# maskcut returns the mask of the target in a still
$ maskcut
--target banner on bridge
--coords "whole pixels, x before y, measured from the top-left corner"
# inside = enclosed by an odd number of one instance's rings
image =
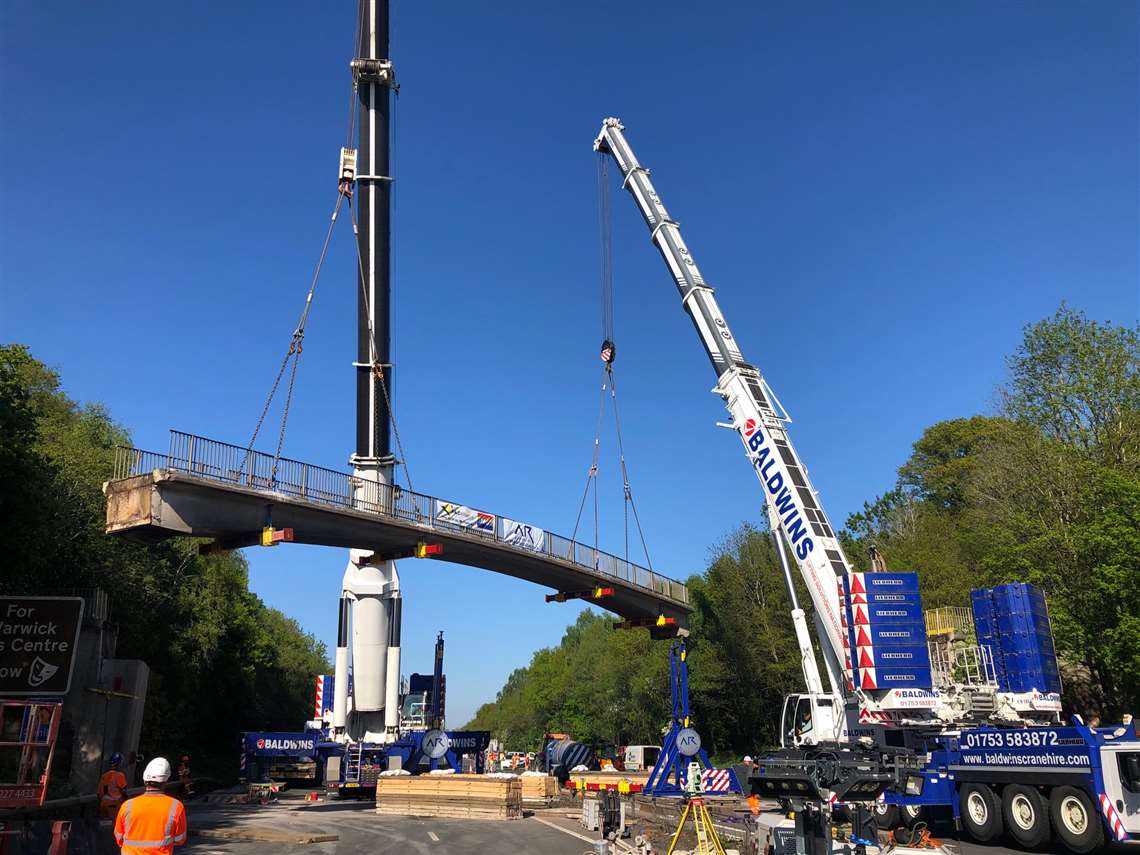
[[[436,499],[435,504],[435,521],[459,528],[472,530],[486,534],[494,535],[496,517],[492,514],[478,511],[467,506]]]
[[[545,531],[535,526],[503,517],[499,517],[499,540],[516,547],[536,552],[545,552]]]

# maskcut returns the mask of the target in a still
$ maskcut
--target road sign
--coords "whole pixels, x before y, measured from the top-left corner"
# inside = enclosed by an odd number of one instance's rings
[[[700,751],[701,745],[701,740],[699,734],[692,728],[684,728],[677,732],[677,747],[679,752],[686,757],[691,757],[696,755]]]
[[[70,685],[81,623],[84,600],[78,597],[0,597],[0,696],[26,695],[61,696],[67,693]]]
[[[445,756],[450,747],[450,742],[448,736],[441,730],[433,730],[426,731],[422,739],[422,750],[432,759],[439,759]]]

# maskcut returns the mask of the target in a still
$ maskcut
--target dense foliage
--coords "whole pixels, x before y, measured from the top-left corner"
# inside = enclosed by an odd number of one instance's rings
[[[1009,361],[1009,379],[1000,392],[1000,414],[939,422],[925,431],[898,472],[897,485],[849,518],[841,537],[850,560],[866,570],[868,547],[875,545],[893,570],[918,570],[925,608],[968,604],[971,588],[1018,580],[1034,582],[1046,591],[1063,668],[1066,707],[1112,720],[1124,712],[1140,712],[1140,330],[1101,324],[1063,306],[1053,317],[1027,327],[1022,344]],[[695,605],[690,643],[691,692],[695,718],[707,743],[720,752],[738,754],[777,742],[776,726],[782,695],[803,688],[788,606],[773,546],[764,532],[744,527],[719,547],[707,572],[688,581]],[[580,739],[602,743],[656,741],[669,713],[666,647],[610,629],[610,621],[587,612],[555,648],[538,651],[529,666],[514,672],[493,703],[480,707],[472,725],[490,729],[511,748],[534,747],[544,729],[568,730]],[[615,686],[630,686],[623,706],[614,704]]]
[[[80,406],[61,391],[59,377],[18,345],[0,346],[0,530],[5,558],[0,594],[42,594],[101,588],[111,596],[112,620],[119,628],[117,656],[146,660],[152,671],[141,749],[145,755],[192,753],[198,774],[234,775],[235,735],[242,729],[295,729],[311,710],[313,676],[328,669],[324,646],[281,612],[267,607],[248,589],[247,566],[239,552],[198,556],[195,541],[177,540],[149,546],[104,536],[105,503],[100,484],[110,476],[114,446],[128,442],[127,435],[100,405]]]

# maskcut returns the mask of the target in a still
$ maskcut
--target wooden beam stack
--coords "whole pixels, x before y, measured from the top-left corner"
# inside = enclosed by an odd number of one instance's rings
[[[386,815],[497,819],[512,819],[521,817],[521,784],[518,778],[501,778],[470,774],[380,777],[377,781],[376,800],[378,814]]]
[[[522,801],[527,804],[548,804],[558,793],[558,779],[551,775],[539,775],[525,774],[520,777]]]

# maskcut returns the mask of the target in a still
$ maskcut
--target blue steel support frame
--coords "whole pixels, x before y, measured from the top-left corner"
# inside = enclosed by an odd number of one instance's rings
[[[688,685],[687,649],[683,638],[672,642],[670,653],[671,722],[656,763],[643,789],[643,793],[650,796],[685,796],[681,780],[689,761],[677,749],[677,739],[680,731],[691,726]],[[703,769],[712,768],[706,753],[702,747],[694,759],[699,761]]]

